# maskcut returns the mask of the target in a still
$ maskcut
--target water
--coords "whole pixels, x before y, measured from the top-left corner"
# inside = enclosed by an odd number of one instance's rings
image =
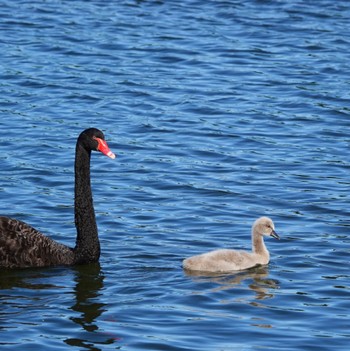
[[[23,220],[63,243],[74,246],[73,195],[73,168],[75,137],[85,128],[94,126],[104,130],[111,149],[119,155],[115,161],[94,154],[92,165],[94,200],[102,248],[100,264],[80,267],[0,271],[0,340],[1,350],[281,350],[347,350],[350,341],[349,226],[349,30],[350,4],[346,1],[180,1],[49,1],[1,1],[0,12],[1,71],[0,170],[1,213]],[[181,259],[219,247],[250,248],[250,226],[260,215],[269,215],[274,221],[282,241],[265,240],[272,256],[269,266],[229,275],[189,275],[182,271]]]

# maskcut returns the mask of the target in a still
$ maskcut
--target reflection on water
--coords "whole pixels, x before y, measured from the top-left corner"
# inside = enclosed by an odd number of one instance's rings
[[[266,301],[275,298],[275,291],[280,288],[280,283],[275,279],[269,278],[269,270],[268,266],[259,266],[248,270],[223,274],[185,271],[186,275],[192,278],[200,290],[193,292],[194,295],[217,296],[217,301],[222,305],[227,305],[229,313],[220,315],[223,318],[234,318],[243,319],[236,315],[237,311],[250,311],[246,317],[247,324],[254,328],[273,328],[274,326],[265,314],[268,306]],[[209,283],[209,289],[202,288]],[[206,310],[211,311],[208,307]],[[240,321],[241,325],[244,322]]]
[[[269,273],[268,266],[260,266],[244,271],[224,274],[220,273],[208,273],[196,271],[190,271],[186,270],[184,271],[186,275],[193,278],[198,281],[211,281],[219,285],[211,289],[212,292],[223,290],[232,289],[233,287],[242,285],[248,282],[248,286],[255,294],[255,300],[261,300],[274,298],[273,289],[278,289],[279,285],[276,280],[268,278]],[[222,301],[226,303],[229,301]]]
[[[77,336],[65,339],[65,343],[71,346],[75,346],[90,350],[100,350],[95,346],[98,345],[112,344],[115,338],[106,337],[102,334],[98,332],[97,320],[105,310],[105,305],[99,298],[103,285],[104,276],[100,268],[99,263],[86,266],[78,266],[74,268],[76,274],[74,279],[76,284],[74,289],[75,297],[75,302],[71,308],[73,311],[77,312],[78,316],[69,317],[72,321],[81,327],[81,333]]]
[[[104,284],[104,275],[98,263],[84,266],[79,266],[69,269],[63,268],[43,269],[7,270],[0,272],[0,302],[1,306],[0,315],[0,330],[19,328],[28,323],[28,318],[34,310],[43,309],[43,314],[47,315],[49,308],[54,308],[52,300],[60,296],[62,305],[66,304],[63,311],[61,305],[57,314],[59,318],[54,321],[57,328],[62,328],[67,319],[74,322],[75,327],[69,326],[66,335],[71,335],[63,341],[68,345],[90,350],[102,350],[104,345],[112,344],[119,339],[116,335],[107,334],[99,330],[98,319],[106,309],[106,304],[102,302],[101,296]],[[30,320],[30,325],[34,328],[44,325],[52,327],[52,321],[43,318]],[[10,303],[1,297],[7,290],[12,291],[12,298]],[[0,344],[5,345],[23,343],[19,338],[15,343],[7,341],[0,340]],[[17,323],[12,323],[12,318],[17,318]],[[69,285],[73,280],[74,286]]]

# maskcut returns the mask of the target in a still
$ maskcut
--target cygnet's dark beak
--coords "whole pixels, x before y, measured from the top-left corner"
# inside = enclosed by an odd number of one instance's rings
[[[278,234],[273,230],[272,231],[270,235],[271,236],[276,239],[280,240],[280,238]]]

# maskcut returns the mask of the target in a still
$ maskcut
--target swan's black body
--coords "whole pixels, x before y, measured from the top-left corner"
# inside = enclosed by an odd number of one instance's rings
[[[0,267],[15,268],[52,266],[57,265],[70,265],[94,262],[98,261],[100,254],[100,246],[94,210],[90,180],[90,162],[91,150],[99,151],[112,158],[116,157],[109,149],[104,139],[103,133],[97,129],[91,128],[82,132],[77,140],[75,162],[75,223],[77,231],[76,246],[72,248],[59,243],[47,237],[24,222],[6,217],[0,217]]]

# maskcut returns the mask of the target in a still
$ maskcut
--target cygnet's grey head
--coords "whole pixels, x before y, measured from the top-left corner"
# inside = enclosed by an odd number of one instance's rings
[[[270,218],[266,217],[260,217],[255,221],[253,227],[255,232],[256,231],[262,235],[270,236],[274,238],[279,240],[280,238],[276,232],[275,231],[274,223],[273,222]]]

